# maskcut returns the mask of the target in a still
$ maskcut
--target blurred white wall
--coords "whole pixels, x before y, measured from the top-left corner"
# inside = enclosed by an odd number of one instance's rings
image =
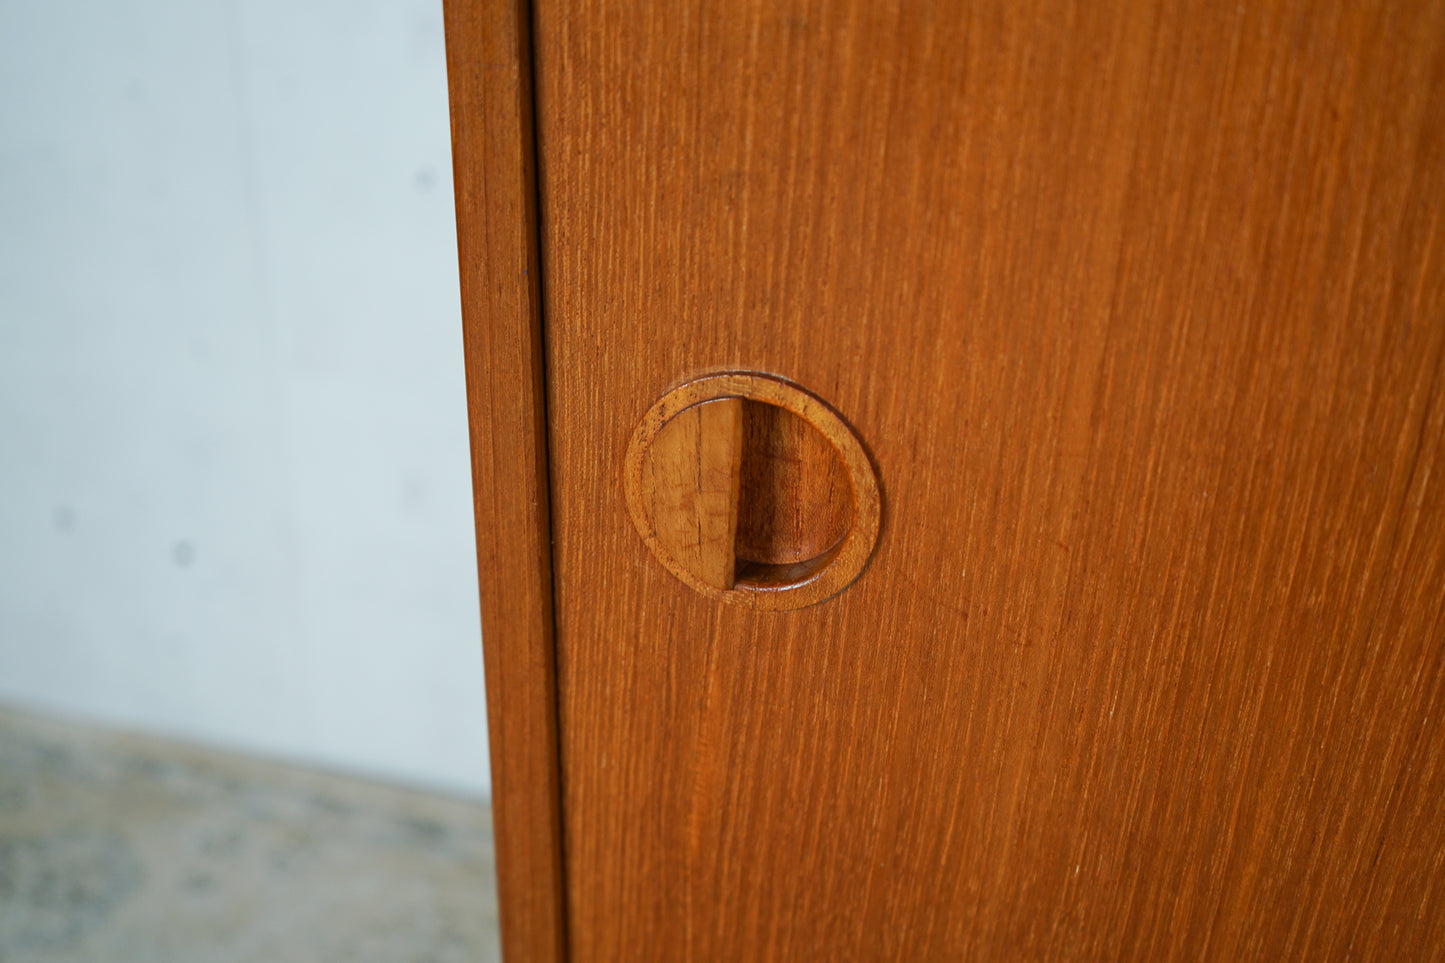
[[[308,763],[477,794],[488,790],[440,0],[123,0],[0,0],[0,701]]]

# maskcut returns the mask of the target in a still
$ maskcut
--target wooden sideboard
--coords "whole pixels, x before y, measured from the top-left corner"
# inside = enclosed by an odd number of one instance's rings
[[[1445,958],[1445,2],[972,1],[446,1],[448,51],[503,936],[511,960],[1402,960]],[[848,540],[873,511],[873,541]],[[836,568],[852,543],[859,571]]]

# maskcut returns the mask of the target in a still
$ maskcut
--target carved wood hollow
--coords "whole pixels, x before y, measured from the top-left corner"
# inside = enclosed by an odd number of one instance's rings
[[[818,399],[787,383],[759,374],[726,374],[699,379],[669,393],[647,413],[632,440],[626,470],[627,495],[632,518],[647,545],[671,572],[706,595],[759,608],[781,609],[803,607],[831,596],[856,579],[871,553],[878,531],[879,498],[876,477],[860,443],[840,418]]]

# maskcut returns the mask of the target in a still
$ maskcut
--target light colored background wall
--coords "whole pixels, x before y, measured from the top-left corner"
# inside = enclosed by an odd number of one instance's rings
[[[0,701],[346,770],[472,793],[488,791],[440,0],[172,0],[0,2]]]

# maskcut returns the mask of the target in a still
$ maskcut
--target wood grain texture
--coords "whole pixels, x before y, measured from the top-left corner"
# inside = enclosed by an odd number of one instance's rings
[[[752,372],[718,372],[686,381],[664,395],[646,411],[629,441],[619,478],[626,506],[639,536],[664,568],[709,599],[766,610],[787,610],[819,603],[849,586],[864,569],[876,544],[881,520],[881,500],[876,475],[867,454],[845,422],[820,399],[781,379]],[[800,496],[794,511],[815,509],[820,504],[846,501],[846,529],[817,555],[803,558],[759,558],[738,549],[776,548],[780,535],[799,528],[788,520],[765,517],[757,504],[739,505],[744,496],[781,509],[781,498]],[[784,458],[810,462],[820,461],[820,448],[834,461],[805,487],[774,463]],[[799,449],[787,446],[796,439],[795,422],[820,438]],[[787,417],[745,417],[746,411],[774,407]],[[817,543],[830,535],[809,531],[805,540]],[[762,493],[764,481],[778,486]],[[752,452],[743,447],[750,442],[760,445]],[[743,531],[744,522],[758,530]]]
[[[738,559],[760,565],[789,565],[808,562],[829,552],[842,542],[854,520],[854,506],[847,468],[828,439],[797,415],[774,405],[748,402],[743,411],[743,437],[739,473],[739,520],[735,548]]]
[[[487,697],[501,936],[505,955],[512,960],[561,961],[566,957],[549,505],[538,263],[529,25],[526,3],[444,0],[463,319]]]
[[[736,397],[706,400],[675,414],[646,441],[634,494],[643,522],[644,537],[652,536],[664,553],[663,562],[720,591],[734,590],[739,563],[755,573],[765,568],[806,566],[820,561],[844,541],[856,515],[847,467],[828,439],[800,417],[781,407]]]
[[[1445,953],[1445,196],[1445,6],[1438,0],[1246,4],[992,0],[969,3],[538,0],[537,26],[560,687],[571,946],[576,960],[1432,959]],[[886,492],[884,526],[870,569],[831,602],[782,614],[720,605],[672,579],[634,535],[618,477],[633,427],[671,383],[719,367],[775,372],[827,397],[870,447]]]
[[[743,399],[723,398],[696,404],[670,418],[653,437],[643,466],[641,495],[657,538],[670,557],[701,581],[720,591],[734,588],[743,419]]]

